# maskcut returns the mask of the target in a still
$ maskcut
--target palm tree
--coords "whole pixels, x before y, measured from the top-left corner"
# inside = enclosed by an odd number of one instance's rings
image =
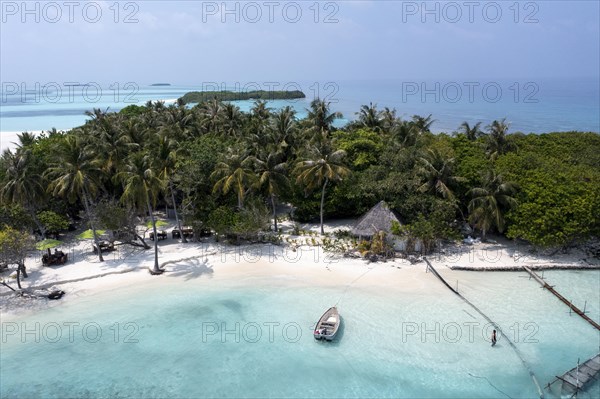
[[[160,178],[153,167],[151,156],[138,151],[130,156],[124,168],[124,170],[116,175],[116,179],[120,181],[124,184],[124,191],[121,200],[124,202],[128,202],[141,209],[146,208],[151,220],[154,236],[154,265],[150,273],[157,276],[165,271],[159,267],[158,258],[158,236],[156,226],[156,222],[153,211],[153,206],[159,193],[164,190],[165,184],[165,180]]]
[[[296,142],[297,124],[295,114],[296,116],[296,112],[291,106],[286,106],[278,111],[271,120],[270,132],[270,136],[272,143],[276,150],[284,153],[284,159],[289,159],[292,155]]]
[[[504,182],[501,175],[497,175],[494,171],[490,171],[486,175],[483,182],[483,187],[470,189],[469,194],[473,197],[468,206],[470,215],[469,220],[474,226],[482,231],[482,240],[486,240],[486,233],[494,227],[500,232],[504,231],[505,224],[504,215],[509,209],[517,205],[517,201],[513,196],[516,192],[518,188],[514,183],[508,182]]]
[[[222,127],[224,135],[228,137],[238,138],[241,132],[243,124],[243,115],[241,112],[239,107],[235,105],[230,103],[225,103],[220,111],[220,123]]]
[[[406,121],[397,120],[391,129],[391,135],[392,141],[396,143],[397,145],[406,147],[410,146],[414,146],[417,142],[420,132],[414,123]]]
[[[270,198],[273,212],[274,226],[274,230],[278,231],[276,211],[276,196],[280,194],[283,189],[289,187],[289,181],[286,175],[286,170],[287,166],[285,162],[282,162],[283,156],[281,153],[270,153],[265,160],[253,158],[259,177],[258,183],[260,187],[265,187]]]
[[[424,117],[417,115],[413,115],[412,120],[412,122],[419,132],[420,133],[430,133],[430,129],[431,125],[436,121],[432,119],[432,114],[431,114],[426,117]]]
[[[218,179],[213,188],[213,193],[221,192],[226,195],[231,189],[236,193],[239,209],[243,209],[244,199],[256,182],[256,176],[251,168],[252,158],[243,152],[232,152],[227,156],[225,160],[218,163],[210,177],[212,179]]]
[[[269,140],[269,132],[267,130],[269,126],[269,121],[272,115],[270,110],[267,106],[266,101],[256,100],[250,111],[248,127],[249,129],[248,135],[250,136],[252,143],[256,150],[260,150],[261,148],[265,148]]]
[[[358,115],[358,122],[363,126],[372,130],[376,132],[381,132],[382,128],[382,113],[377,110],[377,104],[373,105],[373,103],[369,103],[369,105],[362,105],[359,112],[355,113]]]
[[[182,152],[182,148],[176,140],[170,137],[167,130],[164,130],[159,133],[156,144],[154,148],[156,152],[154,158],[157,165],[158,174],[159,178],[167,183],[170,193],[175,215],[177,225],[180,232],[181,232],[181,225],[177,211],[177,206],[174,193],[173,182],[173,176],[179,156]],[[185,235],[181,234],[183,244],[187,242]]]
[[[2,155],[2,161],[6,168],[4,172],[3,186],[0,190],[0,201],[3,203],[13,203],[20,204],[29,214],[40,231],[43,240],[45,237],[45,229],[37,217],[37,211],[45,196],[45,182],[43,178],[34,167],[33,162],[33,157],[29,148],[21,147],[16,155],[9,150],[5,150]]]
[[[141,148],[148,138],[148,131],[144,129],[144,123],[145,121],[143,117],[130,117],[125,119],[121,125],[122,133],[127,136],[126,142],[130,150],[137,150]]]
[[[473,141],[474,141],[479,137],[483,135],[483,133],[480,128],[481,122],[477,122],[473,127],[470,127],[469,123],[465,121],[460,125],[459,130],[460,130],[464,133],[468,140]]]
[[[199,125],[199,130],[204,133],[221,133],[221,124],[223,103],[216,99],[215,99],[201,103],[195,108],[198,116],[197,120]]]
[[[385,107],[381,114],[381,125],[383,132],[387,133],[391,132],[394,126],[398,123],[398,119],[396,115],[396,110]]]
[[[84,140],[82,135],[75,134],[65,136],[64,140],[60,142],[57,152],[57,161],[47,170],[46,174],[49,178],[53,179],[50,183],[48,189],[53,195],[66,197],[71,202],[78,198],[82,201],[93,233],[94,242],[98,250],[99,260],[103,261],[102,251],[100,249],[98,237],[96,232],[95,221],[91,211],[91,197],[98,191],[98,180],[102,173],[103,162],[99,157],[96,152],[91,149]]]
[[[499,156],[505,153],[511,149],[511,146],[506,137],[509,126],[505,118],[500,121],[494,120],[487,128],[489,132],[486,145],[487,153],[491,160],[495,160]]]
[[[104,166],[107,176],[113,176],[121,167],[121,163],[125,160],[129,153],[138,149],[139,145],[132,141],[131,137],[122,128],[123,125],[127,126],[119,114],[106,114],[97,109],[92,113],[87,110],[86,114],[93,117],[85,126],[86,133],[90,135],[93,140],[96,147],[96,153],[102,153],[104,160]]]
[[[339,150],[331,152],[324,152],[318,149],[314,149],[312,159],[301,161],[296,164],[297,179],[296,182],[305,186],[306,191],[311,191],[321,186],[320,224],[321,230],[321,234],[324,234],[323,221],[325,192],[329,182],[340,181],[351,173],[349,169],[343,165],[342,161],[346,154],[344,150]]]
[[[446,157],[436,149],[430,149],[426,156],[417,158],[420,165],[417,171],[425,181],[418,189],[422,192],[426,192],[439,194],[443,198],[453,200],[454,196],[450,187],[464,180],[463,178],[454,176],[454,167],[455,159]]]
[[[330,112],[330,103],[326,103],[326,102],[317,98],[311,102],[310,107],[308,110],[307,120],[310,125],[310,129],[312,136],[322,136],[327,139],[332,128],[332,125],[335,119],[342,118],[342,114],[338,112]]]
[[[17,150],[19,150],[27,148],[32,146],[37,140],[35,134],[28,132],[23,132],[19,134],[17,134],[18,141],[17,146]]]

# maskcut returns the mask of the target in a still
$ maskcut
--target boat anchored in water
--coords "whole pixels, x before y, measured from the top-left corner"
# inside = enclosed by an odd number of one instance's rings
[[[336,307],[331,307],[323,314],[317,323],[314,332],[314,338],[318,340],[324,339],[329,341],[333,340],[338,332],[340,326],[341,320],[339,313]]]

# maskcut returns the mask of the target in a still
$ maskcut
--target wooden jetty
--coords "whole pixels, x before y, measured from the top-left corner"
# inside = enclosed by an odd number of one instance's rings
[[[549,386],[558,381],[562,381],[561,388],[561,394],[565,394],[574,395],[586,388],[590,382],[595,380],[598,376],[600,372],[600,353],[581,364],[563,374],[562,376],[556,376],[556,380],[549,385]]]
[[[544,280],[528,267],[524,266],[523,268],[539,283],[546,289],[556,296],[560,300],[568,306],[574,312],[580,316],[585,320],[591,324],[597,329],[600,330],[600,325],[589,317],[582,311],[565,298]]]

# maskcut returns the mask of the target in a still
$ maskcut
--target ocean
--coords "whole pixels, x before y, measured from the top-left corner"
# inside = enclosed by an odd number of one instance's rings
[[[143,105],[148,101],[162,100],[169,104],[187,92],[198,90],[303,90],[307,99],[270,101],[269,106],[275,110],[288,105],[296,108],[299,119],[305,117],[311,100],[318,97],[331,103],[331,109],[342,113],[344,117],[336,121],[338,128],[355,119],[361,105],[375,103],[380,110],[386,107],[397,110],[397,115],[407,120],[414,114],[425,116],[431,114],[434,121],[431,131],[453,133],[464,120],[472,124],[482,122],[483,128],[495,119],[505,118],[510,124],[510,132],[538,133],[574,130],[600,132],[600,84],[598,78],[584,79],[528,79],[484,80],[462,79],[433,81],[429,80],[376,80],[293,82],[210,82],[165,86],[154,86],[129,82],[104,85],[92,82],[85,85],[70,85],[66,83],[28,84],[16,82],[3,82],[0,103],[0,148],[10,148],[18,132],[56,129],[67,130],[83,124],[87,118],[84,112],[97,108],[110,111],[117,111],[131,104]],[[253,101],[237,101],[243,112],[251,108]]]
[[[558,396],[544,387],[556,377],[599,352],[599,333],[522,272],[442,272],[451,284],[458,280],[460,292],[503,328],[493,349],[489,341],[492,326],[469,306],[443,286],[434,276],[422,270],[418,288],[363,286],[322,286],[294,280],[293,276],[248,277],[231,279],[196,277],[183,281],[162,276],[153,282],[89,296],[36,313],[2,322],[2,337],[0,397],[5,398],[41,397],[48,398],[76,397],[81,398],[113,397],[176,398],[224,397],[247,398],[297,398],[320,397],[351,398],[517,398],[539,398],[538,390],[529,373],[531,369],[547,398]],[[581,307],[587,298],[590,318],[599,319],[600,271],[546,271],[545,278]],[[338,301],[343,323],[339,335],[334,342],[316,342],[312,336],[313,326],[323,311]],[[599,397],[600,383],[596,382],[581,398]],[[507,344],[506,336],[515,342],[519,355]]]

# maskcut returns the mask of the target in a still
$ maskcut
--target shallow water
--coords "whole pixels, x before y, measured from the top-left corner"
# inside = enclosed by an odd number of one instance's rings
[[[521,361],[502,336],[494,349],[488,341],[491,328],[478,313],[440,284],[432,275],[426,275],[422,294],[402,290],[354,285],[343,295],[345,287],[334,288],[280,283],[271,279],[253,278],[236,281],[200,279],[185,282],[165,279],[132,289],[95,295],[2,324],[1,382],[0,397],[368,397],[537,397],[537,390]],[[565,306],[521,273],[489,273],[445,271],[443,275],[474,303],[510,336],[543,386],[575,365],[578,357],[583,361],[599,351],[600,336],[590,325],[569,314]],[[324,310],[338,301],[344,325],[336,342],[316,342],[311,335],[314,324]],[[599,303],[599,272],[563,272],[552,272],[552,278],[574,287],[581,297]],[[589,397],[600,392],[597,383]],[[38,333],[21,334],[25,328]]]

